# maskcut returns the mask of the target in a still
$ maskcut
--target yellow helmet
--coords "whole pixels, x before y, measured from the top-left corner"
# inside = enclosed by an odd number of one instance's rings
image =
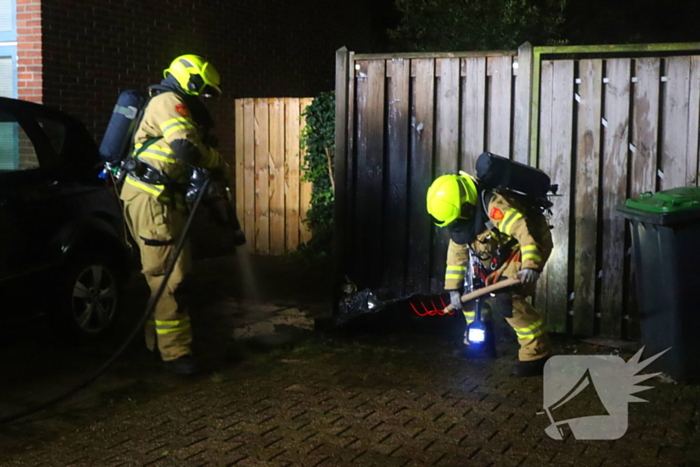
[[[441,227],[445,227],[460,217],[462,212],[462,204],[468,203],[475,206],[477,199],[477,188],[474,179],[470,176],[462,172],[458,175],[449,174],[438,177],[430,186],[427,193],[427,211],[435,219],[435,224]]]
[[[200,56],[188,54],[177,57],[171,64],[169,68],[164,71],[164,77],[170,74],[176,79],[180,86],[186,93],[191,95],[210,94],[214,91],[218,94],[221,94],[220,83],[220,75],[213,65]]]

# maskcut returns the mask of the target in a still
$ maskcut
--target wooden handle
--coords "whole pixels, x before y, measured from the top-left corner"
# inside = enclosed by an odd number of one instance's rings
[[[461,299],[463,303],[473,300],[487,294],[509,287],[520,284],[520,280],[516,278],[510,278],[504,281],[496,282],[498,283],[477,290],[469,293],[462,296]]]

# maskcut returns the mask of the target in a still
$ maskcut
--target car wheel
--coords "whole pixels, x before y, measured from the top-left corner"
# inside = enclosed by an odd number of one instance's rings
[[[115,268],[103,258],[86,255],[70,263],[66,269],[59,284],[61,301],[57,318],[62,326],[67,332],[66,338],[80,341],[93,340],[105,334],[112,326],[118,313],[122,298],[122,281]]]

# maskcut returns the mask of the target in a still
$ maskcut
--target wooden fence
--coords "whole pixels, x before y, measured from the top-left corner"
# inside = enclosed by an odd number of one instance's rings
[[[347,275],[361,286],[385,287],[402,296],[414,293],[436,293],[442,291],[447,233],[432,225],[425,210],[426,189],[436,176],[463,170],[473,173],[475,157],[486,150],[540,167],[560,186],[552,220],[555,251],[541,279],[536,301],[551,330],[584,335],[633,336],[637,325],[634,303],[633,276],[629,259],[629,237],[624,220],[615,214],[614,207],[640,192],[698,183],[698,118],[700,114],[700,67],[699,44],[627,47],[533,48],[526,44],[516,52],[430,54],[360,55],[341,49],[337,55],[336,173],[337,231],[340,245],[337,278]]]
[[[561,196],[554,199],[553,238],[557,247],[540,284],[537,303],[544,313],[549,329],[583,335],[633,336],[637,330],[634,281],[629,255],[630,239],[625,220],[615,214],[615,206],[640,193],[698,184],[698,137],[700,109],[700,55],[683,55],[666,57],[559,59],[555,56],[541,61],[539,112],[538,163],[561,187]]]
[[[300,146],[300,135],[306,124],[302,112],[312,102],[311,98],[236,99],[235,132],[235,161],[237,214],[247,238],[249,251],[260,254],[281,255],[295,250],[299,244],[311,239],[311,232],[303,222],[310,204],[311,194],[311,183],[301,181],[304,154]]]

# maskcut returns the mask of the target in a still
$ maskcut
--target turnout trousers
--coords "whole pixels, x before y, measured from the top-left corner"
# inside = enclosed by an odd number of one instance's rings
[[[143,273],[151,291],[151,296],[155,295],[162,283],[169,259],[173,254],[178,240],[183,231],[187,215],[185,210],[175,209],[158,201],[156,197],[125,184],[122,194],[126,221],[132,235],[139,247]],[[191,268],[190,245],[186,244],[176,263],[172,273],[163,292],[145,326],[146,345],[151,352],[157,347],[163,360],[170,361],[191,353],[192,332],[187,308],[176,299],[176,291]]]

